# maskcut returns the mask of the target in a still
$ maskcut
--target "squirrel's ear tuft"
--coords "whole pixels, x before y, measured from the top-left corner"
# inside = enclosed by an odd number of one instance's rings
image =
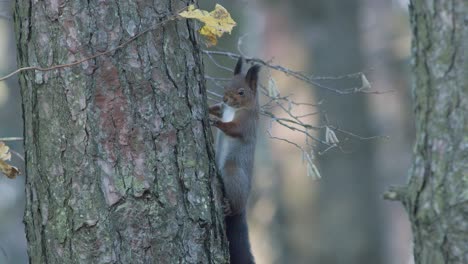
[[[256,91],[258,78],[258,74],[260,69],[260,65],[253,65],[248,71],[245,78],[247,83],[252,90]]]
[[[240,56],[234,70],[234,75],[236,75],[240,74],[242,70],[243,58],[241,57]]]

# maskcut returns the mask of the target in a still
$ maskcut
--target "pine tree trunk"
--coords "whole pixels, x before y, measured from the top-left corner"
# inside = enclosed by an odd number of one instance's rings
[[[23,99],[27,182],[26,187],[27,200],[25,218],[30,263],[225,263],[227,255],[222,216],[218,205],[220,191],[215,176],[210,130],[207,125],[206,99],[201,59],[192,23],[183,20],[168,22],[109,55],[99,57],[76,66],[46,72],[29,71],[20,75]],[[188,4],[180,1],[159,0],[155,1],[36,1],[18,0],[15,12],[19,67],[38,65],[43,67],[72,62],[114,48],[129,38],[163,20]]]
[[[413,165],[410,171],[410,180],[406,190],[400,190],[396,194],[403,202],[407,210],[411,221],[414,239],[414,255],[416,264],[468,263],[468,171],[467,167],[468,155],[468,84],[467,59],[466,55],[468,30],[466,23],[466,15],[468,11],[468,4],[463,0],[440,1],[416,0],[411,2],[410,13],[413,32],[413,71],[414,75],[413,92],[417,134]]]

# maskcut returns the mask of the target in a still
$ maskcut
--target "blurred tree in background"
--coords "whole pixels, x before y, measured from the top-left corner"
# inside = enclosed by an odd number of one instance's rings
[[[375,144],[337,133],[342,148],[336,148],[318,158],[321,172],[324,176],[319,183],[318,198],[316,202],[315,221],[312,225],[313,231],[311,257],[313,263],[334,264],[382,263],[383,240],[381,210],[377,203],[378,198],[375,163]],[[305,40],[310,49],[311,72],[318,76],[339,76],[360,71],[364,68],[364,57],[361,26],[362,0],[341,1],[337,0],[322,0],[320,1],[295,1],[296,13],[301,15],[297,20],[300,26],[304,27]],[[364,137],[377,134],[371,127],[372,122],[367,96],[359,93],[347,95],[338,94],[318,87],[314,90],[317,100],[323,100],[321,121],[322,125],[330,124]],[[344,90],[362,85],[360,78],[340,78],[319,82],[322,84],[337,89]],[[304,259],[297,263],[306,263]]]

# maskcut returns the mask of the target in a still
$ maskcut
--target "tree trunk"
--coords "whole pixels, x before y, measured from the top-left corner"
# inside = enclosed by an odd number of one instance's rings
[[[466,16],[468,9],[467,1],[451,0],[438,1],[416,0],[410,3],[410,12],[413,34],[413,71],[414,75],[413,92],[417,133],[413,165],[410,171],[410,179],[406,190],[400,190],[399,194],[408,212],[413,229],[415,264],[461,263],[468,263],[468,171],[467,167],[468,153],[468,79],[466,49],[468,30],[466,23]]]
[[[219,209],[219,186],[216,180],[210,131],[207,124],[206,98],[201,57],[192,23],[182,20],[168,22],[109,55],[98,57],[76,66],[46,72],[28,71],[20,76],[23,100],[27,181],[26,186],[27,200],[25,218],[30,263],[225,263],[227,258],[222,215]],[[175,13],[188,4],[180,1],[35,1],[19,0],[16,5],[15,14],[19,67],[38,65],[43,67],[72,62],[114,48],[131,37]]]

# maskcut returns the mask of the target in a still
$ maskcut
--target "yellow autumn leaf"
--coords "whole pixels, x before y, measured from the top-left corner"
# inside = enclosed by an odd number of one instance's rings
[[[194,5],[190,5],[186,11],[179,13],[180,16],[186,18],[191,18],[196,19],[204,23],[204,25],[199,31],[200,34],[206,37],[207,41],[206,46],[212,46],[217,44],[217,38],[222,36],[225,32],[230,33],[235,25],[236,27],[236,22],[232,19],[229,13],[222,5],[216,4],[215,9],[210,12],[204,10],[196,9]]]
[[[9,147],[5,145],[5,143],[1,141],[0,142],[0,160],[6,161],[11,159],[11,153],[9,153]]]
[[[9,147],[5,145],[5,143],[0,141],[0,171],[4,174],[9,178],[12,179],[16,177],[19,172],[19,171],[16,167],[9,165],[9,164],[5,162],[11,160],[11,154],[9,151]]]

